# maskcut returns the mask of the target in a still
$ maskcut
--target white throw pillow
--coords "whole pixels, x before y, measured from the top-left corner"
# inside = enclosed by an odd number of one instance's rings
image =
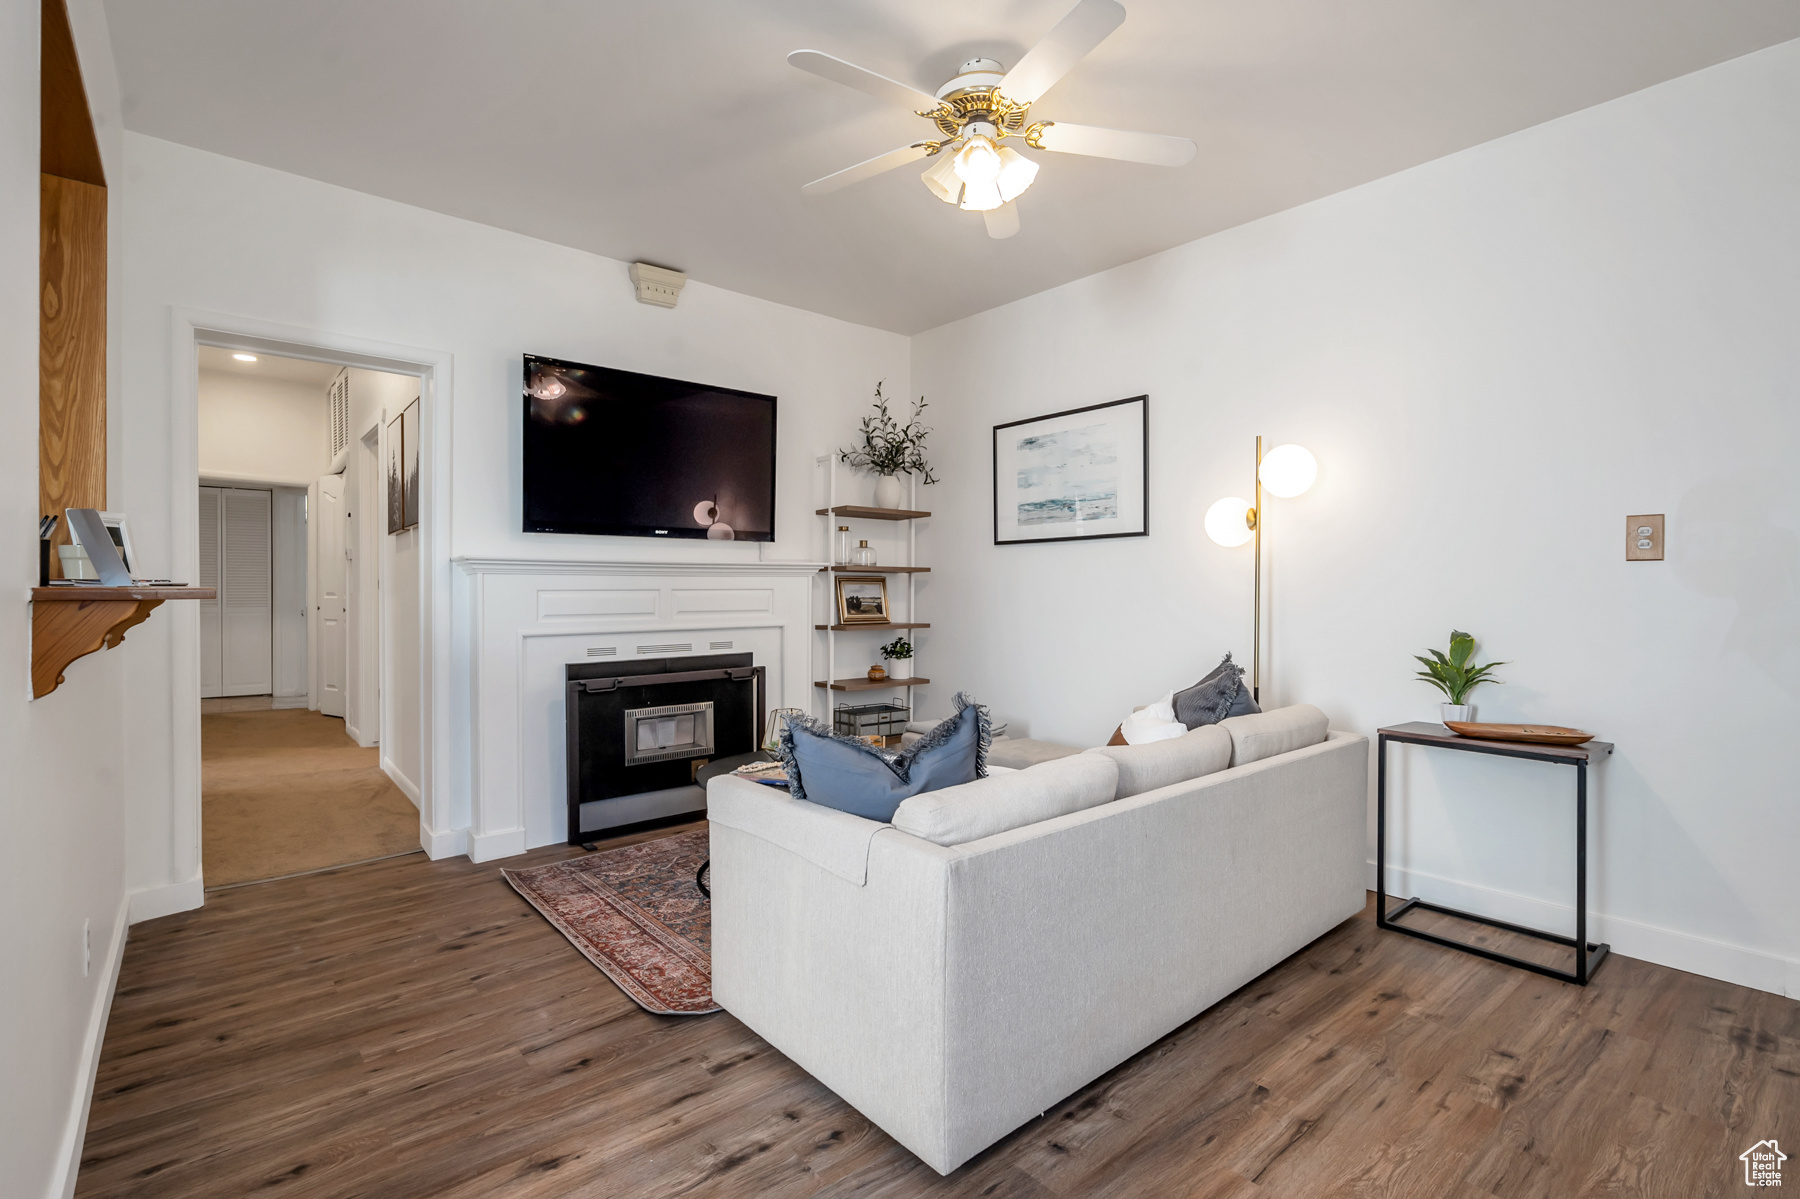
[[[1183,736],[1188,732],[1187,727],[1175,719],[1173,708],[1173,691],[1150,705],[1136,709],[1120,725],[1120,733],[1129,745],[1140,745]]]
[[[1118,787],[1118,766],[1108,757],[1079,753],[1024,769],[915,795],[901,802],[891,821],[894,828],[942,846],[959,845],[1111,801]]]
[[[1257,714],[1228,718],[1216,726],[1227,731],[1233,744],[1232,766],[1240,766],[1319,743],[1326,739],[1328,722],[1324,713],[1314,705],[1304,704],[1281,708]]]
[[[1217,725],[1203,725],[1178,737],[1149,744],[1098,747],[1085,752],[1107,756],[1118,765],[1119,777],[1115,798],[1122,799],[1226,769],[1232,763],[1233,743],[1229,733]]]

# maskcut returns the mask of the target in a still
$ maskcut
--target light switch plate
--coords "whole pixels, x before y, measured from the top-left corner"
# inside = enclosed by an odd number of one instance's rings
[[[1626,561],[1660,561],[1664,559],[1664,537],[1665,519],[1663,514],[1627,516]]]

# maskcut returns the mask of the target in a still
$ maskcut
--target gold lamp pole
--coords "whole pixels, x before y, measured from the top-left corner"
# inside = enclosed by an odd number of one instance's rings
[[[1312,454],[1299,445],[1283,444],[1264,454],[1262,435],[1255,437],[1255,469],[1253,475],[1253,500],[1249,502],[1237,497],[1227,497],[1215,502],[1205,515],[1205,531],[1214,542],[1227,547],[1241,546],[1247,541],[1253,543],[1253,637],[1251,674],[1253,699],[1260,704],[1260,676],[1262,596],[1261,543],[1263,528],[1261,516],[1265,486],[1270,494],[1284,499],[1299,496],[1311,486],[1317,474],[1317,463]]]

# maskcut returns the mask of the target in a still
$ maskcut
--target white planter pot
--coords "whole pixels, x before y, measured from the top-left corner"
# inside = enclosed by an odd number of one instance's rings
[[[1446,723],[1453,721],[1460,722],[1472,722],[1474,709],[1472,705],[1467,704],[1459,705],[1444,703],[1440,705],[1441,719]]]
[[[891,678],[912,678],[912,659],[887,659],[885,665]]]
[[[878,477],[874,495],[874,507],[896,509],[902,507],[903,491],[900,481],[896,475],[883,475]]]

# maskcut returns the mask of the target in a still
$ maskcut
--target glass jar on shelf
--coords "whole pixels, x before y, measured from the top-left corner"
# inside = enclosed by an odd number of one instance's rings
[[[836,559],[836,564],[842,566],[851,565],[849,535],[850,527],[846,525],[841,525],[836,527],[838,532],[838,543]]]
[[[876,565],[876,551],[870,547],[867,540],[860,540],[858,546],[850,552],[850,565],[861,567],[872,567]]]

